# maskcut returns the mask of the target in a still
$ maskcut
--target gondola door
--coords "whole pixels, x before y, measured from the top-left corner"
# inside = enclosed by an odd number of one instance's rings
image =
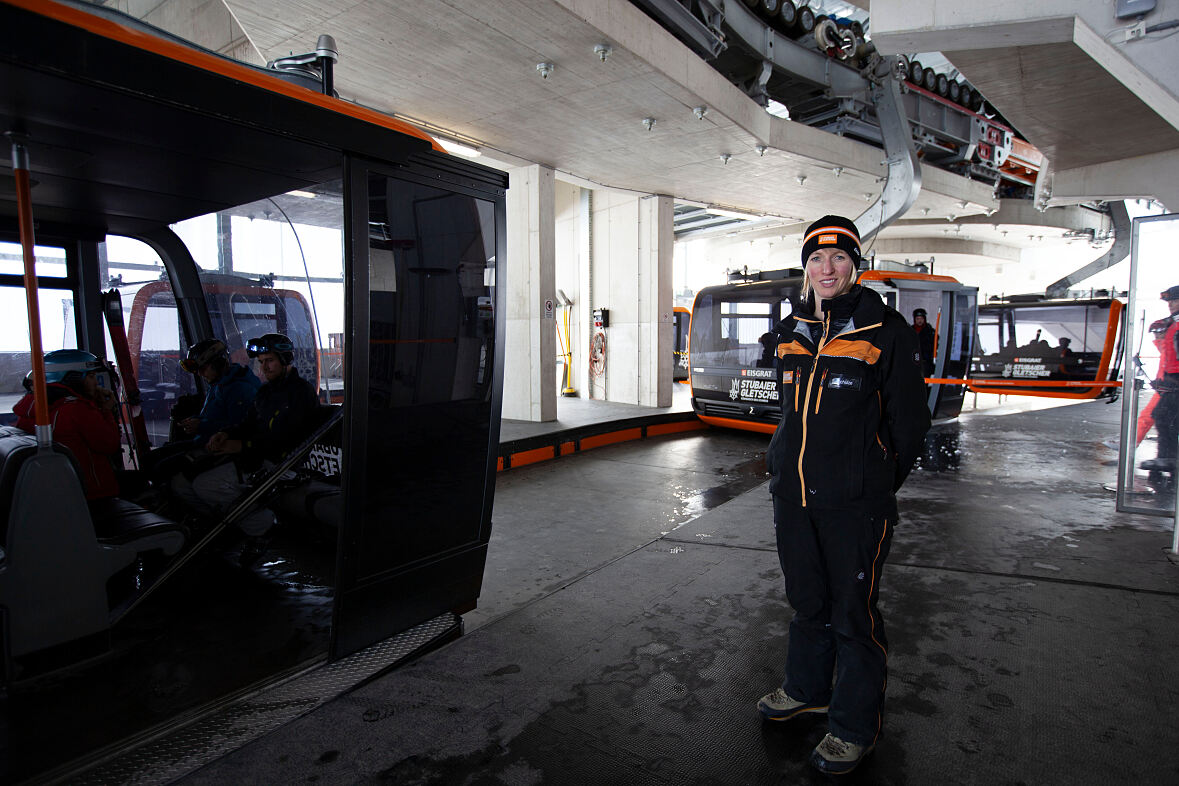
[[[502,366],[502,279],[496,280],[505,256],[504,195],[507,183],[504,174],[432,153],[416,156],[412,165],[394,170],[351,159],[347,178],[346,291],[344,494],[345,512],[341,533],[331,652],[337,658],[448,611],[458,613],[473,608],[480,590],[490,528],[498,443]]]
[[[888,279],[887,283],[897,289],[896,308],[908,319],[915,308],[925,308],[928,326],[936,331],[935,351],[932,374],[927,379],[966,379],[972,353],[977,317],[977,288],[966,286],[952,280],[925,280],[898,277]],[[960,413],[965,391],[964,385],[932,382],[928,386],[928,405],[934,419],[955,418]]]

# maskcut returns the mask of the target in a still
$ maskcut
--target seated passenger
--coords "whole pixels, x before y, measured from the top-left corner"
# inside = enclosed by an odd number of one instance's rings
[[[206,461],[204,468],[212,466],[207,461],[209,454],[203,449],[213,434],[243,421],[262,382],[247,367],[230,362],[226,344],[218,339],[210,338],[201,341],[191,347],[186,358],[179,363],[182,369],[204,379],[207,386],[206,396],[198,413],[187,417],[180,417],[181,408],[191,412],[195,409],[196,396],[184,396],[173,409],[173,421],[186,438],[175,440],[151,452],[152,480],[157,483],[166,483],[178,472],[191,469],[195,462]]]
[[[211,453],[234,459],[204,472],[189,480],[182,472],[173,478],[172,489],[183,499],[199,511],[210,514],[222,513],[237,497],[250,488],[244,478],[260,469],[270,469],[310,434],[318,401],[317,392],[312,384],[301,377],[293,364],[293,342],[283,334],[272,333],[247,342],[248,356],[258,359],[264,381],[242,422],[211,435],[205,447]],[[273,514],[264,507],[254,506],[236,524],[247,537],[239,561],[242,567],[250,567],[264,554],[269,541],[267,535],[274,523]]]
[[[262,383],[248,368],[230,361],[226,344],[218,339],[211,338],[200,341],[191,348],[186,359],[180,363],[182,369],[204,379],[208,388],[203,406],[198,415],[181,420],[177,424],[185,433],[192,436],[191,443],[203,447],[212,435],[243,421]]]
[[[1060,373],[1067,376],[1075,369],[1075,354],[1071,349],[1071,338],[1063,337],[1059,339],[1056,351],[1062,361],[1058,369]]]
[[[762,347],[762,352],[760,358],[756,361],[756,366],[760,368],[775,368],[777,360],[776,351],[778,338],[773,332],[767,332],[758,339]]]
[[[106,368],[103,362],[91,353],[74,349],[64,349],[47,353],[44,359],[50,422],[54,441],[67,447],[73,455],[79,468],[87,500],[92,501],[116,497],[120,491],[113,463],[121,454],[121,437],[114,412],[119,404],[113,391],[98,385],[97,372]],[[24,382],[28,392],[13,407],[18,427],[31,434],[35,432],[34,398],[30,373]]]

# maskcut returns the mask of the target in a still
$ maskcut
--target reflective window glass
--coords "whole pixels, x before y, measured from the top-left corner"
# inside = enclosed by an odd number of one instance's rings
[[[1176,338],[1175,313],[1179,313],[1179,302],[1161,297],[1179,283],[1174,267],[1175,248],[1179,241],[1179,214],[1161,215],[1134,219],[1130,284],[1124,324],[1126,333],[1119,460],[1118,510],[1174,517],[1176,512],[1176,457],[1179,453],[1179,422],[1173,402],[1179,379],[1179,364],[1176,360]],[[1179,548],[1179,528],[1171,536],[1171,549]]]
[[[4,314],[5,329],[0,332],[0,423],[16,422],[11,408],[25,393],[23,382],[31,367],[30,344],[26,293],[23,287],[0,287],[0,313]],[[72,295],[68,290],[40,288],[38,300],[41,323],[42,345],[44,353],[59,349],[77,349],[77,335]]]
[[[341,181],[334,181],[278,195],[212,214],[189,219],[172,227],[185,243],[198,266],[215,335],[228,343],[232,361],[249,365],[245,343],[272,331],[287,334],[295,345],[295,364],[300,374],[317,384],[323,402],[343,403],[344,288],[343,283],[343,198]]]
[[[699,367],[773,367],[774,359],[768,348],[760,339],[793,310],[792,298],[798,296],[799,284],[793,283],[774,286],[732,290],[714,295],[702,294],[695,305],[691,321],[691,336],[689,345],[692,365]]]
[[[67,274],[66,258],[64,249],[57,247],[35,245],[34,250],[36,275],[40,277],[49,277],[64,278]],[[23,249],[20,243],[0,242],[0,274],[24,275]]]
[[[494,351],[494,273],[496,240],[493,202],[373,174],[369,179],[369,361],[364,546],[360,554],[359,574],[373,573],[478,539],[483,501],[489,444]]]

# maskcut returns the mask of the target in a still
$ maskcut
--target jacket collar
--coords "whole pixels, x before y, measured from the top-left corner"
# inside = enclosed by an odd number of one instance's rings
[[[853,319],[862,324],[870,324],[883,318],[885,304],[877,292],[855,283],[846,293],[824,302],[825,313],[831,315],[834,320]],[[798,319],[805,321],[820,321],[813,316],[815,309],[815,297],[812,289],[803,305],[801,312],[796,315]]]
[[[225,385],[243,378],[246,373],[251,373],[248,368],[236,363],[230,363],[226,371],[216,382],[212,383],[212,386],[217,387]]]

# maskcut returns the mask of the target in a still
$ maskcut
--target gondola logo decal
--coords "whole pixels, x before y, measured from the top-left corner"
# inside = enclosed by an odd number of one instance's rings
[[[772,379],[733,378],[729,394],[730,400],[737,400],[759,402],[775,402],[778,397],[778,390],[777,383]]]
[[[1051,369],[1044,363],[1042,358],[1014,358],[1013,362],[1004,364],[1002,374],[1006,378],[1041,378],[1050,377]]]
[[[342,470],[342,452],[340,447],[316,443],[310,452],[304,466],[325,476],[331,477],[340,474]]]

